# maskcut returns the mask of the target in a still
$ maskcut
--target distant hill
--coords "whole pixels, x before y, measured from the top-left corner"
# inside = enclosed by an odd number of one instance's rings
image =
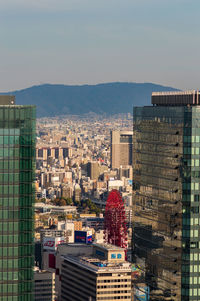
[[[151,105],[151,95],[152,91],[175,91],[176,89],[150,83],[125,83],[118,82],[114,83],[109,83],[93,85],[62,85],[46,84],[38,86],[34,86],[26,89],[0,94],[12,94],[16,96],[16,104],[35,104],[37,107],[37,117],[48,117],[69,114],[73,114],[78,115],[93,112],[99,114],[108,113],[106,114],[132,113],[133,105],[136,106]]]

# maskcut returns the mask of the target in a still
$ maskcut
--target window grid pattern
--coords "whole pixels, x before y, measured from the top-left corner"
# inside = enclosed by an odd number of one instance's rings
[[[162,293],[163,300],[168,300],[170,296],[173,300],[196,301],[200,299],[199,280],[200,240],[199,227],[200,217],[199,213],[200,189],[200,107],[169,107],[146,107],[134,109],[133,162],[133,187],[134,191],[133,200],[134,232],[133,230],[134,254],[135,258],[140,262],[141,269],[146,271],[146,281],[155,299],[160,301],[160,295],[156,297],[157,292]]]
[[[34,183],[35,157],[35,106],[0,106],[0,301],[33,301],[33,264],[34,260],[33,255],[33,221]]]

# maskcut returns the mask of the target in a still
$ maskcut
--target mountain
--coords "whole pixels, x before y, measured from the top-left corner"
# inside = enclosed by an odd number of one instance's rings
[[[35,104],[37,107],[37,117],[47,117],[70,114],[78,115],[93,112],[99,114],[108,113],[106,114],[132,113],[133,106],[151,105],[151,95],[152,91],[176,91],[177,89],[149,83],[125,83],[117,82],[115,83],[109,83],[93,85],[61,85],[47,84],[36,86],[21,90],[7,93],[0,93],[3,94],[11,94],[16,96],[16,104]]]

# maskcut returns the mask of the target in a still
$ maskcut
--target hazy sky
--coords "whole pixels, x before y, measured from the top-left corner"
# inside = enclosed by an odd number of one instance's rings
[[[5,91],[24,88],[35,84],[48,83],[79,84],[117,81],[150,82],[158,83],[184,89],[200,88],[199,80],[200,76],[200,16],[200,0],[0,0],[0,91]]]

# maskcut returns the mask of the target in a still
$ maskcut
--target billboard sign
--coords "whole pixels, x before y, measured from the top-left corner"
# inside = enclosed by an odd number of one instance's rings
[[[53,251],[57,250],[57,246],[60,244],[65,242],[65,238],[63,237],[44,237],[43,242],[43,249],[45,250],[49,250]]]
[[[78,243],[86,243],[86,233],[87,235],[86,231],[75,231],[75,242]]]
[[[137,287],[135,290],[135,299],[133,300],[145,301],[149,301],[149,288],[147,287],[141,286],[143,287]]]
[[[92,243],[92,234],[91,236],[87,236],[87,238],[86,242],[88,243]]]
[[[92,235],[91,231],[75,231],[75,243],[92,243]]]

